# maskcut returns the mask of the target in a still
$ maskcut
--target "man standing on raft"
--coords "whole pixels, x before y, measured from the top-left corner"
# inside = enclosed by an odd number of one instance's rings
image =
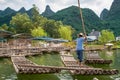
[[[83,33],[79,33],[78,36],[78,37],[76,41],[76,50],[77,54],[78,62],[80,65],[81,67],[83,64],[83,51],[84,49],[83,44],[87,39],[86,34],[84,37]]]

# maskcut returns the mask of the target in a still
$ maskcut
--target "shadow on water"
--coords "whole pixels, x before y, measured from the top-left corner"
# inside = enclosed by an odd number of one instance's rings
[[[112,79],[108,76],[100,75],[74,75],[73,78],[74,76],[74,80],[93,80],[93,78],[97,78],[99,80],[114,80]]]
[[[17,75],[18,79],[19,80],[59,80],[59,78],[54,74],[19,74]]]

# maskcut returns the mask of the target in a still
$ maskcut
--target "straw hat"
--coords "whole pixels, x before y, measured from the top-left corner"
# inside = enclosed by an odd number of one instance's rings
[[[83,33],[79,33],[79,35],[83,36]]]

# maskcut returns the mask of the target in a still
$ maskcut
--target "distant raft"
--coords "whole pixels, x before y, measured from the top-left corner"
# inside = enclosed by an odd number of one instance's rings
[[[109,60],[103,59],[99,56],[98,52],[95,51],[93,52],[86,53],[85,63],[88,64],[111,64],[112,62],[112,60]]]

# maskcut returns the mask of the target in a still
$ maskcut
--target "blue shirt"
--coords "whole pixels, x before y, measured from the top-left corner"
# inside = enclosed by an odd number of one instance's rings
[[[77,38],[76,43],[76,50],[83,50],[84,48],[83,47],[84,37],[79,37],[81,38]]]

